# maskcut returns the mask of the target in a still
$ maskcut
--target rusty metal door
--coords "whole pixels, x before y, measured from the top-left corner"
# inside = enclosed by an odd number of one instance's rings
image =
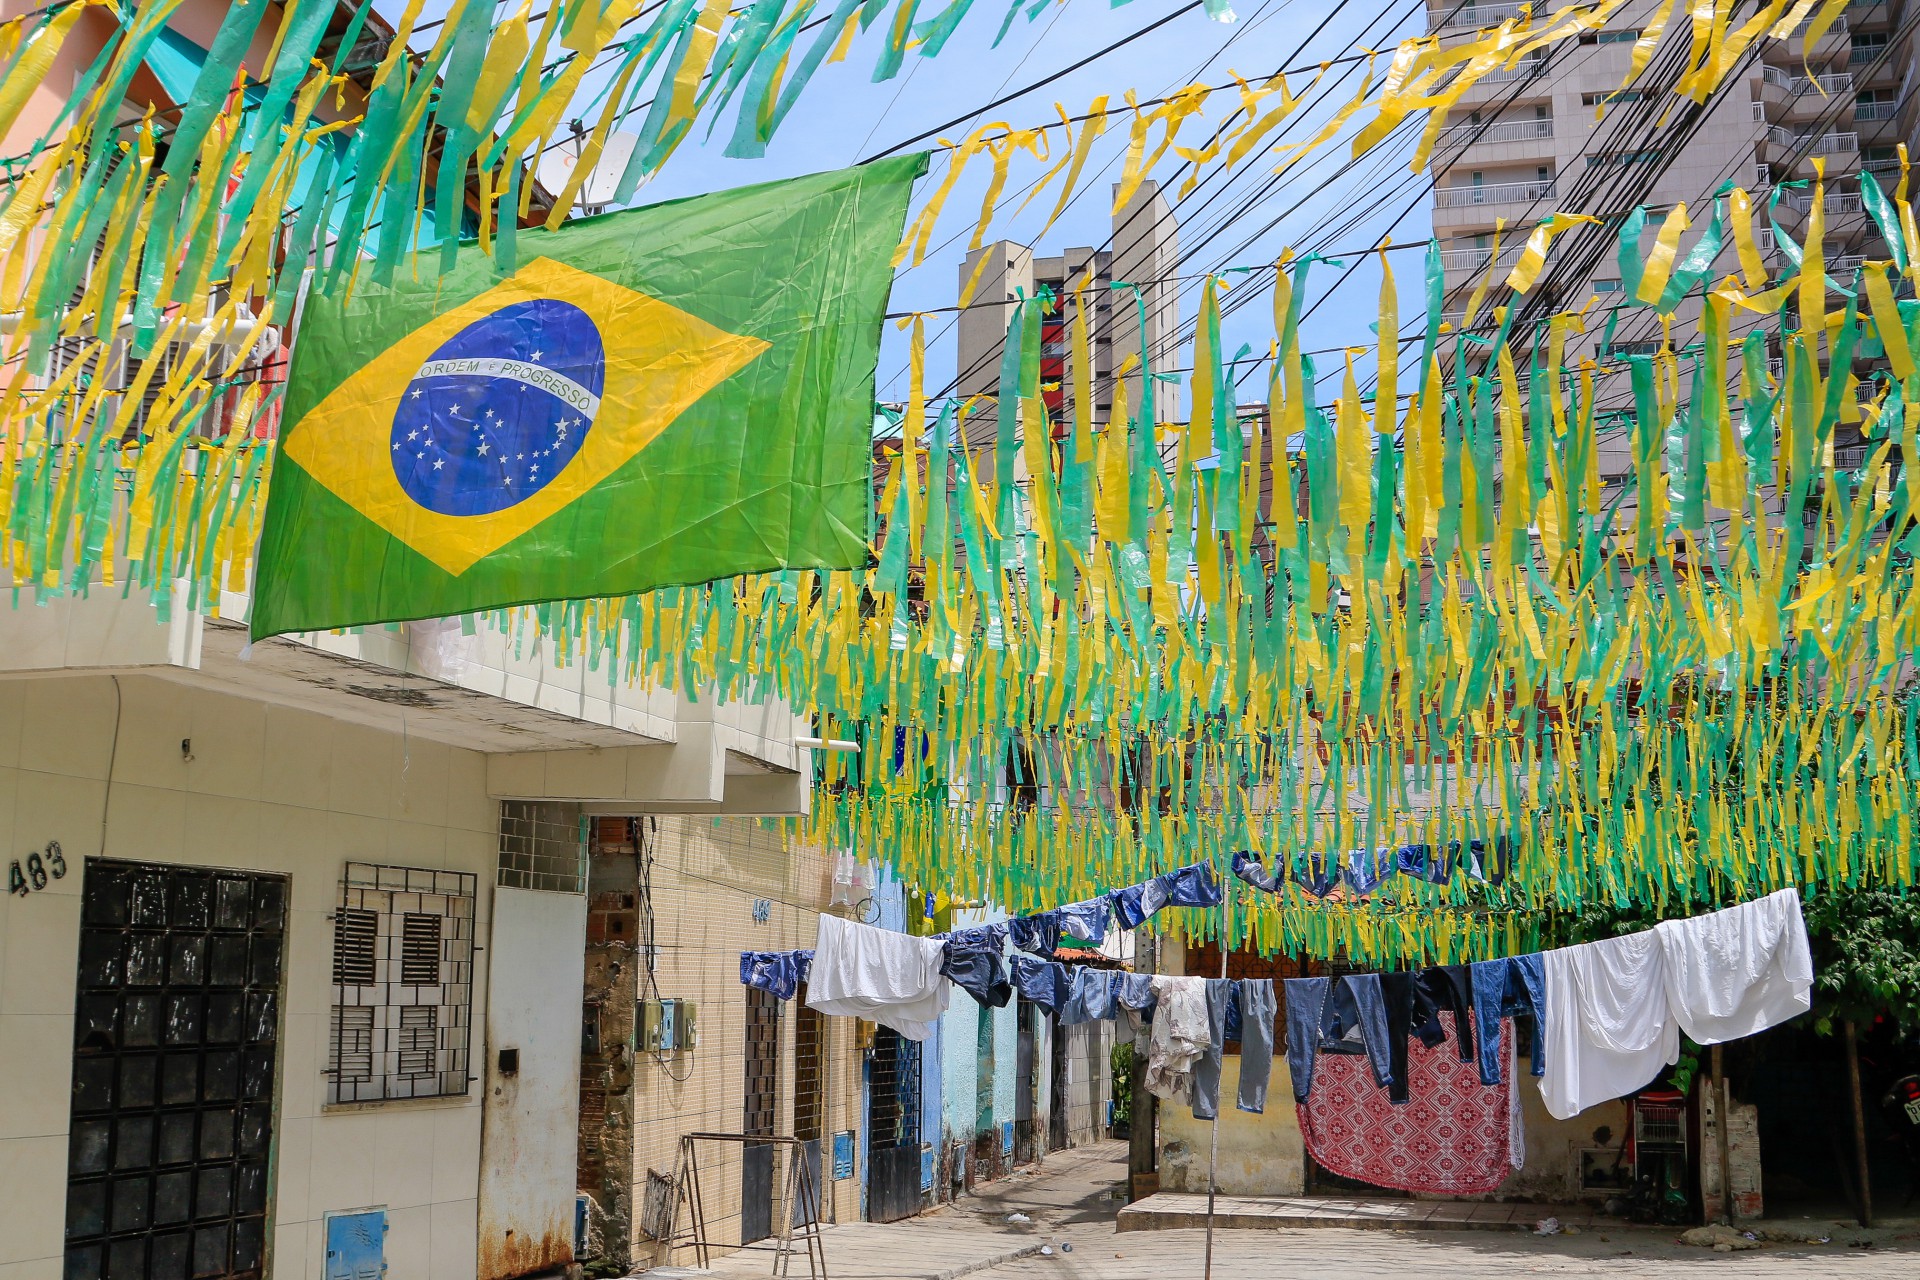
[[[743,1134],[770,1137],[774,1134],[778,1087],[780,1001],[767,991],[747,987]],[[748,1244],[772,1236],[774,1219],[775,1148],[770,1144],[747,1143],[743,1148],[741,1244]]]
[[[287,888],[279,875],[90,859],[86,865],[76,1003],[64,1276],[74,1279],[175,1276],[254,1280],[264,1274],[269,1160]]]
[[[478,1280],[508,1280],[573,1262],[580,1057],[579,1011],[583,993],[586,905],[581,894],[495,887],[489,943],[482,1143],[479,1197]]]
[[[793,1135],[803,1143],[803,1156],[810,1174],[811,1195],[795,1198],[791,1222],[796,1228],[822,1219],[822,1149],[825,1133],[826,1105],[826,1056],[827,1030],[825,1016],[806,1005],[804,983],[796,1000],[795,1077]]]

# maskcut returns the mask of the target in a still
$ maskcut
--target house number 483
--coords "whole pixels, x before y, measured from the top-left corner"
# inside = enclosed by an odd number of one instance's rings
[[[50,880],[63,878],[67,872],[67,866],[59,842],[53,841],[46,844],[44,851],[31,852],[24,860],[16,859],[12,861],[8,874],[8,893],[24,897],[31,892],[46,888]]]

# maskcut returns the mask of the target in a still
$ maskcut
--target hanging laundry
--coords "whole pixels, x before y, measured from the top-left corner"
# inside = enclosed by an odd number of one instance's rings
[[[1470,982],[1474,1002],[1475,1023],[1481,1037],[1480,1074],[1483,1085],[1499,1083],[1502,1060],[1496,1054],[1488,1032],[1493,1025],[1511,1016],[1524,1015],[1532,1017],[1531,1073],[1540,1077],[1547,1067],[1546,1021],[1548,997],[1541,953],[1473,963]]]
[[[1055,909],[1060,925],[1061,935],[1081,939],[1098,947],[1105,938],[1109,928],[1111,907],[1107,896],[1095,899],[1066,905]]]
[[[1473,1013],[1471,967],[1465,964],[1431,967],[1420,971],[1417,980],[1423,1002],[1435,1013],[1445,1012],[1453,1014],[1451,1026],[1459,1059],[1464,1062],[1475,1061],[1475,1035]],[[1439,1018],[1433,1016],[1421,1031],[1422,1042],[1430,1048],[1441,1041],[1435,1035],[1443,1035]]]
[[[1007,930],[1003,923],[966,929],[949,935],[943,943],[941,973],[984,1006],[998,1008],[1008,1004],[1013,993],[1003,955]]]
[[[1270,893],[1281,893],[1284,888],[1284,866],[1277,863],[1275,871],[1269,872],[1261,860],[1244,851],[1233,854],[1231,866],[1233,874],[1244,882]]]
[[[1066,967],[1056,962],[1042,960],[1026,955],[1016,954],[1010,958],[1013,981],[1021,999],[1037,1006],[1047,1013],[1057,1015],[1065,1004],[1069,994],[1070,972]]]
[[[1404,1106],[1390,1102],[1359,1058],[1328,1055],[1320,1061],[1311,1094],[1298,1102],[1299,1125],[1306,1148],[1316,1162],[1334,1174],[1380,1187],[1419,1193],[1461,1195],[1491,1193],[1507,1178],[1516,1141],[1513,1128],[1514,1095],[1509,1085],[1483,1086],[1473,1065],[1441,1045],[1414,1044],[1407,1055],[1411,1100]],[[1501,1024],[1495,1051],[1508,1052],[1512,1034],[1510,1025]],[[1293,982],[1288,982],[1289,1005],[1293,998]]]
[[[1155,1001],[1151,974],[1121,973],[1116,975],[1114,987],[1115,1002],[1119,1013],[1123,1014],[1130,1033],[1135,1052],[1144,1059],[1150,1050],[1149,1037]]]
[[[1542,1040],[1547,1059],[1540,1089],[1550,1114],[1567,1120],[1593,1104],[1633,1093],[1650,1083],[1679,1057],[1679,1025],[1668,1005],[1665,949],[1656,930],[1542,952],[1546,1003]]]
[[[809,978],[808,1005],[822,1012],[864,1018],[889,1027],[911,1040],[928,1039],[948,1005],[951,988],[940,972],[945,950],[940,940],[910,936],[822,914]]]
[[[1378,974],[1350,974],[1335,978],[1317,977],[1284,980],[1288,1030],[1286,1051],[1297,1100],[1303,1100],[1311,1089],[1319,1057],[1323,1054],[1366,1055],[1377,1086],[1384,1088],[1392,1078],[1392,1056],[1385,1001]]]
[[[1665,953],[1665,996],[1682,1031],[1703,1046],[1761,1032],[1810,1008],[1813,968],[1798,890],[1784,889],[1760,899],[1705,915],[1659,923],[1654,930]]]
[[[1437,850],[1426,844],[1413,844],[1400,847],[1395,853],[1395,866],[1400,874],[1438,884],[1445,884],[1450,880],[1453,870],[1451,860],[1444,850]]]
[[[1057,910],[1036,915],[1012,918],[1008,923],[1012,943],[1016,948],[1049,958],[1058,947],[1062,933],[1061,920]]]
[[[1155,1000],[1152,982],[1152,975],[1135,973],[1119,973],[1115,986],[1116,1002],[1125,1009],[1140,1011],[1152,1010]]]
[[[1208,1025],[1208,1048],[1194,1065],[1192,1113],[1195,1119],[1209,1120],[1217,1118],[1219,1088],[1224,1061],[1224,1048],[1230,1036],[1230,1014],[1237,1002],[1237,983],[1230,979],[1204,979]]]
[[[1436,1020],[1432,1007],[1420,994],[1416,976],[1411,970],[1380,973],[1379,978],[1386,1017],[1389,1057],[1389,1079],[1387,1085],[1390,1103],[1403,1104],[1410,1100],[1407,1060],[1409,1039],[1418,1031],[1424,1040]]]
[[[1162,874],[1144,882],[1113,891],[1108,897],[1118,924],[1124,929],[1136,928],[1166,906],[1208,907],[1219,905],[1225,897],[1209,863],[1192,864],[1175,871]]]
[[[1311,896],[1321,899],[1328,897],[1340,884],[1337,866],[1332,864],[1338,861],[1318,852],[1308,852],[1303,857],[1295,877],[1297,883]]]
[[[743,985],[767,991],[782,1000],[792,999],[801,983],[806,983],[814,952],[809,949],[778,952],[742,951],[740,961],[740,980]]]
[[[1257,1114],[1263,1113],[1272,1067],[1277,1006],[1276,993],[1271,979],[1247,979],[1240,983],[1238,1004],[1241,1012],[1240,1053],[1240,1073],[1236,1103],[1237,1109]]]
[[[1356,973],[1334,978],[1322,1018],[1319,1050],[1323,1053],[1355,1055],[1364,1054],[1372,1067],[1376,1081],[1383,1088],[1391,1083],[1393,1054],[1384,991],[1380,973]]]
[[[1112,1019],[1115,1015],[1113,988],[1116,973],[1087,967],[1068,967],[1070,986],[1066,1001],[1059,1013],[1060,1024],[1066,1026],[1091,1021]]]
[[[1209,1016],[1205,978],[1154,976],[1152,982],[1156,1002],[1145,1079],[1147,1090],[1171,1102],[1190,1104],[1193,1097],[1193,1068],[1209,1047]]]
[[[1348,852],[1340,877],[1356,896],[1365,897],[1370,895],[1396,870],[1388,849],[1355,849]]]

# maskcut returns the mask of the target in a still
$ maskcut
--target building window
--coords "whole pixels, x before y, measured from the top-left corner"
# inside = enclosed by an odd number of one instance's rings
[[[1864,121],[1889,120],[1896,118],[1898,104],[1898,94],[1892,89],[1869,89],[1860,91],[1856,98],[1855,109],[1856,119]]]
[[[1584,106],[1593,107],[1618,103],[1642,101],[1650,96],[1646,90],[1624,89],[1607,92],[1587,92],[1582,94],[1582,102]]]
[[[333,1004],[329,1035],[328,1100],[330,1104],[467,1094],[476,875],[349,862],[334,917]]]
[[[586,849],[585,820],[576,804],[544,802],[503,801],[500,813],[500,849],[497,884],[503,887],[570,893],[585,893]]]
[[[1584,33],[1579,36],[1579,44],[1609,44],[1632,43],[1638,40],[1641,34],[1641,29],[1604,30]]]
[[[1588,167],[1599,167],[1648,163],[1657,160],[1660,154],[1658,150],[1650,149],[1614,151],[1585,154],[1585,160]]]
[[[1650,356],[1658,353],[1661,344],[1657,341],[1629,341],[1612,343],[1608,352],[1614,356]]]
[[[1618,293],[1623,291],[1623,284],[1620,278],[1597,278],[1592,283],[1593,291],[1598,294]]]
[[[1886,50],[1888,43],[1888,32],[1857,32],[1853,34],[1849,59],[1850,65],[1860,65],[1877,61]]]

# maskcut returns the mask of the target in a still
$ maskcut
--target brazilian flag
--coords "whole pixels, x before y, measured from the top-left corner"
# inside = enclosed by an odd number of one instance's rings
[[[283,432],[257,562],[251,625],[253,637],[456,614],[516,604],[632,593],[788,567],[845,568],[866,564],[871,520],[871,429],[875,373],[894,250],[924,155],[594,217],[519,236],[515,270],[468,246],[446,274],[403,265],[391,287],[362,283],[347,300],[310,298],[296,340]]]

